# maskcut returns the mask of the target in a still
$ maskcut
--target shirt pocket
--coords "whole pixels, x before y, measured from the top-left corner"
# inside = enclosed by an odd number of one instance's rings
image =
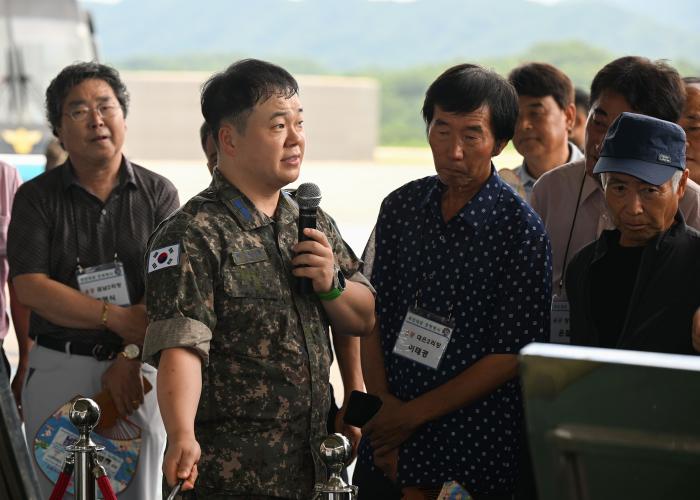
[[[264,261],[239,265],[232,265],[225,271],[223,281],[226,294],[230,299],[265,300],[273,301],[282,299],[280,273],[268,260]]]
[[[269,358],[274,357],[289,314],[282,288],[280,272],[268,261],[238,265],[233,265],[226,269],[223,278],[224,295],[217,303],[218,327],[223,334],[214,340],[221,352],[237,358],[240,363],[247,363],[241,356],[249,358]]]

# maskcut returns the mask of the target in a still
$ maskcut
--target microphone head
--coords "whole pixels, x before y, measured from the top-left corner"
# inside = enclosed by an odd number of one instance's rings
[[[298,204],[300,209],[314,209],[318,207],[321,200],[321,194],[320,189],[315,183],[302,183],[296,190],[295,198]]]

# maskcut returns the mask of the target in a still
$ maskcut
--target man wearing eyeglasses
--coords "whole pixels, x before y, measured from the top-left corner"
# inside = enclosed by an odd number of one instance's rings
[[[50,84],[46,93],[47,116],[55,135],[69,155],[66,163],[26,183],[17,191],[8,238],[9,273],[20,301],[31,309],[30,336],[37,342],[31,352],[23,396],[26,435],[30,451],[35,456],[44,498],[49,496],[56,474],[50,459],[53,452],[62,459],[62,451],[51,447],[60,437],[51,437],[57,425],[50,417],[76,395],[92,397],[101,392],[104,412],[110,398],[119,417],[116,427],[102,430],[103,435],[111,437],[128,435],[130,441],[120,443],[122,453],[127,445],[136,453],[110,457],[111,464],[122,464],[109,474],[120,499],[160,498],[160,466],[166,437],[156,400],[155,369],[140,362],[140,352],[147,325],[142,268],[147,239],[158,223],[179,206],[177,191],[167,179],[130,162],[122,153],[126,130],[125,118],[128,110],[128,93],[116,70],[90,61],[67,66]]]

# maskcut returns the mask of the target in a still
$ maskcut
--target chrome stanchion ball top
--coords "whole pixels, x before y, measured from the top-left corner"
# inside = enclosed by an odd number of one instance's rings
[[[96,402],[88,398],[79,398],[72,403],[69,413],[69,419],[73,425],[77,428],[80,434],[80,438],[74,444],[67,447],[67,451],[86,451],[100,451],[104,449],[104,446],[98,445],[91,441],[90,434],[99,421],[101,413],[100,409]]]
[[[98,424],[101,414],[100,409],[96,402],[88,398],[78,398],[72,405],[69,414],[69,418],[71,422],[79,431],[89,433]]]

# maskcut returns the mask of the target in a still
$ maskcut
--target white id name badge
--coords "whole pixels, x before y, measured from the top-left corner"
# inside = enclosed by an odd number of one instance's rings
[[[96,299],[120,306],[127,306],[131,305],[123,264],[119,261],[86,268],[77,272],[77,280],[80,291],[84,294]]]
[[[393,353],[434,369],[438,368],[454,329],[454,325],[451,320],[437,317],[425,311],[415,308],[409,308],[394,347]]]
[[[550,342],[560,344],[570,344],[570,309],[568,301],[554,296],[552,300],[550,323]]]

